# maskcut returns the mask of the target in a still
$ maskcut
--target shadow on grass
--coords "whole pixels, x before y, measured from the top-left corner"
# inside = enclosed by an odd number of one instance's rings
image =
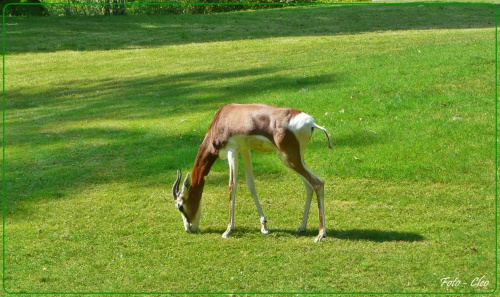
[[[332,142],[333,146],[340,146],[357,147],[370,145],[378,143],[380,139],[379,133],[374,132],[366,130],[358,130],[346,135],[336,136],[332,137]]]
[[[286,85],[294,84],[293,79],[278,75],[271,79],[261,77],[272,74],[278,70],[261,67],[259,68],[249,68],[223,72],[213,71],[188,72],[180,74],[165,74],[152,77],[138,78],[108,79],[91,80],[87,79],[66,81],[60,85],[54,85],[48,90],[33,95],[29,90],[8,90],[7,97],[7,108],[22,109],[44,106],[46,102],[40,98],[46,95],[51,95],[49,104],[60,107],[56,104],[83,99],[81,108],[73,109],[74,113],[66,113],[59,116],[68,116],[86,114],[93,118],[96,112],[105,116],[115,116],[117,107],[136,112],[137,108],[152,111],[156,107],[182,107],[188,105],[196,105],[197,108],[206,106],[211,103],[223,102],[229,98],[237,98],[243,95],[248,96],[263,90],[255,87],[257,85],[274,88],[282,88]],[[215,82],[224,79],[241,81],[236,85],[228,86],[215,85]],[[201,101],[192,94],[212,94],[218,92],[217,96]],[[306,84],[316,79],[320,83],[328,77],[316,77],[310,79]],[[148,113],[146,117],[151,118],[152,113]],[[204,82],[213,82],[209,84],[202,85]],[[240,78],[247,78],[242,83]]]
[[[406,5],[366,5],[314,6],[203,15],[165,15],[147,16],[143,15],[110,17],[55,17],[6,18],[6,53],[10,53],[59,51],[64,50],[102,50],[153,47],[171,45],[221,41],[229,41],[262,38],[344,35],[371,32],[406,30],[489,28],[495,28],[495,8],[490,5],[425,5],[417,3]]]
[[[368,229],[353,229],[351,230],[331,230],[327,232],[326,238],[334,238],[344,240],[362,241],[383,242],[413,242],[424,241],[425,237],[417,233],[411,232],[388,231]],[[281,234],[304,237],[309,237],[314,238],[318,233],[318,231],[310,229],[304,232],[298,233],[294,230],[284,229],[270,229],[271,233],[268,235],[261,235],[264,236],[273,236],[280,237]],[[230,236],[236,238],[240,238],[251,235],[252,236],[261,234],[258,226],[252,228],[243,226],[241,227],[236,226]],[[200,234],[223,234],[226,229],[224,228],[214,228],[211,227],[206,229],[200,228]]]
[[[34,94],[25,89],[9,90],[6,97],[7,112],[13,109],[18,110],[53,106],[58,108],[59,112],[54,112],[52,117],[44,117],[44,120],[60,120],[66,118],[93,119],[97,116],[101,119],[109,118],[113,119],[127,111],[127,118],[164,118],[168,111],[168,116],[189,112],[212,109],[220,107],[222,103],[237,102],[242,103],[256,95],[268,90],[275,91],[297,89],[327,83],[333,83],[339,80],[338,74],[329,73],[301,78],[276,73],[281,69],[258,67],[223,72],[219,71],[191,72],[180,74],[166,75],[158,75],[154,77],[113,80],[84,80],[68,81],[61,85],[57,85],[48,90]],[[74,105],[75,101],[81,104],[77,107],[65,108],[64,104]],[[227,84],[221,85],[220,80],[227,80]]]
[[[350,230],[327,230],[327,237],[339,239],[344,240],[367,241],[380,242],[391,242],[396,241],[411,242],[422,241],[426,239],[423,236],[417,233],[409,232],[387,231],[382,230],[366,229],[354,229]],[[294,230],[276,230],[276,232],[282,232],[300,236],[314,237],[318,234],[318,230],[308,229],[307,231],[303,232],[297,234]]]
[[[305,86],[336,82],[336,75],[328,74],[307,77],[299,80],[295,77],[279,74],[280,69],[258,68],[250,68],[226,72],[210,71],[118,80],[69,81],[64,85],[56,85],[42,92],[34,93],[30,90],[20,89],[9,90],[6,102],[6,163],[8,167],[6,178],[6,194],[8,202],[36,199],[60,199],[92,186],[110,183],[161,184],[169,187],[175,180],[175,169],[190,170],[200,144],[215,112],[222,105],[233,102],[245,103],[266,90],[288,90],[295,87],[299,90]],[[207,115],[184,120],[184,116],[189,117],[198,113]],[[221,79],[227,79],[230,85],[220,85]],[[205,94],[201,99],[198,94]],[[13,205],[7,203],[7,208]]]
[[[338,239],[357,240],[368,241],[381,242],[385,242],[400,241],[409,242],[424,241],[425,237],[417,233],[409,232],[388,231],[368,229],[354,229],[350,230],[333,230],[328,232],[328,236],[333,237]]]

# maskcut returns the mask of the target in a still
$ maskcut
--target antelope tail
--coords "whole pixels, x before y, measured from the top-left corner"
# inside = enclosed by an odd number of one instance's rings
[[[332,148],[332,147],[330,139],[328,132],[325,128],[320,126],[315,123],[314,124],[313,128],[317,128],[323,131],[326,135],[328,142],[328,146],[331,150]]]

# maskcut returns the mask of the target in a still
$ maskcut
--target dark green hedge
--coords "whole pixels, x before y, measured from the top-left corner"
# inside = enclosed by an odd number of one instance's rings
[[[7,15],[17,16],[22,15],[116,15],[137,14],[202,14],[224,12],[253,9],[263,9],[313,3],[319,2],[314,0],[301,0],[299,1],[291,0],[184,0],[170,1],[166,0],[2,0],[2,8],[8,3],[41,3],[46,5],[16,5],[8,6],[6,11]],[[339,0],[343,2],[358,2],[367,0]],[[59,4],[55,5],[52,3],[68,3],[63,5]],[[332,0],[320,1],[324,3]]]
[[[44,5],[35,5],[41,3],[40,0],[2,0],[0,4],[2,11],[7,4],[15,3],[31,3],[34,5],[11,5],[7,6],[6,11],[6,15],[13,16],[27,16],[34,15],[38,16],[43,15],[48,15],[47,10]]]
[[[281,7],[293,5],[297,5],[296,1],[272,0],[249,0],[245,1],[225,0],[202,0],[198,1],[186,0],[175,1],[180,5],[144,5],[136,6],[134,5],[127,8],[127,12],[131,13],[160,14],[170,14],[172,13],[177,14],[181,13],[194,14],[201,14],[225,12],[252,9],[264,9],[276,7]],[[164,0],[150,0],[154,3],[164,3]],[[310,3],[315,1],[308,0],[302,1],[300,3]],[[132,1],[136,3],[139,1]],[[232,4],[239,3],[236,5]]]

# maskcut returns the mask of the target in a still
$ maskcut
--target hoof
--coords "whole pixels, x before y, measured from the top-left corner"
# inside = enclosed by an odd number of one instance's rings
[[[314,241],[316,243],[321,241],[325,236],[325,234],[321,233],[319,234],[318,234]]]
[[[222,238],[228,238],[231,232],[231,230],[227,230],[222,234]]]
[[[261,229],[261,233],[264,234],[269,234],[270,232],[267,228],[266,226],[262,226]]]

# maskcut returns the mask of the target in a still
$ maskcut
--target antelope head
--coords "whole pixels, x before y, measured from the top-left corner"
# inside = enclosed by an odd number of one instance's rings
[[[185,178],[180,191],[179,188],[182,178],[182,174],[179,169],[177,172],[177,178],[172,188],[172,192],[174,199],[175,204],[177,209],[181,212],[184,225],[186,232],[195,232],[199,229],[200,213],[200,208],[197,209],[196,213],[194,213],[190,210],[189,191],[191,187],[191,177],[188,172]]]

